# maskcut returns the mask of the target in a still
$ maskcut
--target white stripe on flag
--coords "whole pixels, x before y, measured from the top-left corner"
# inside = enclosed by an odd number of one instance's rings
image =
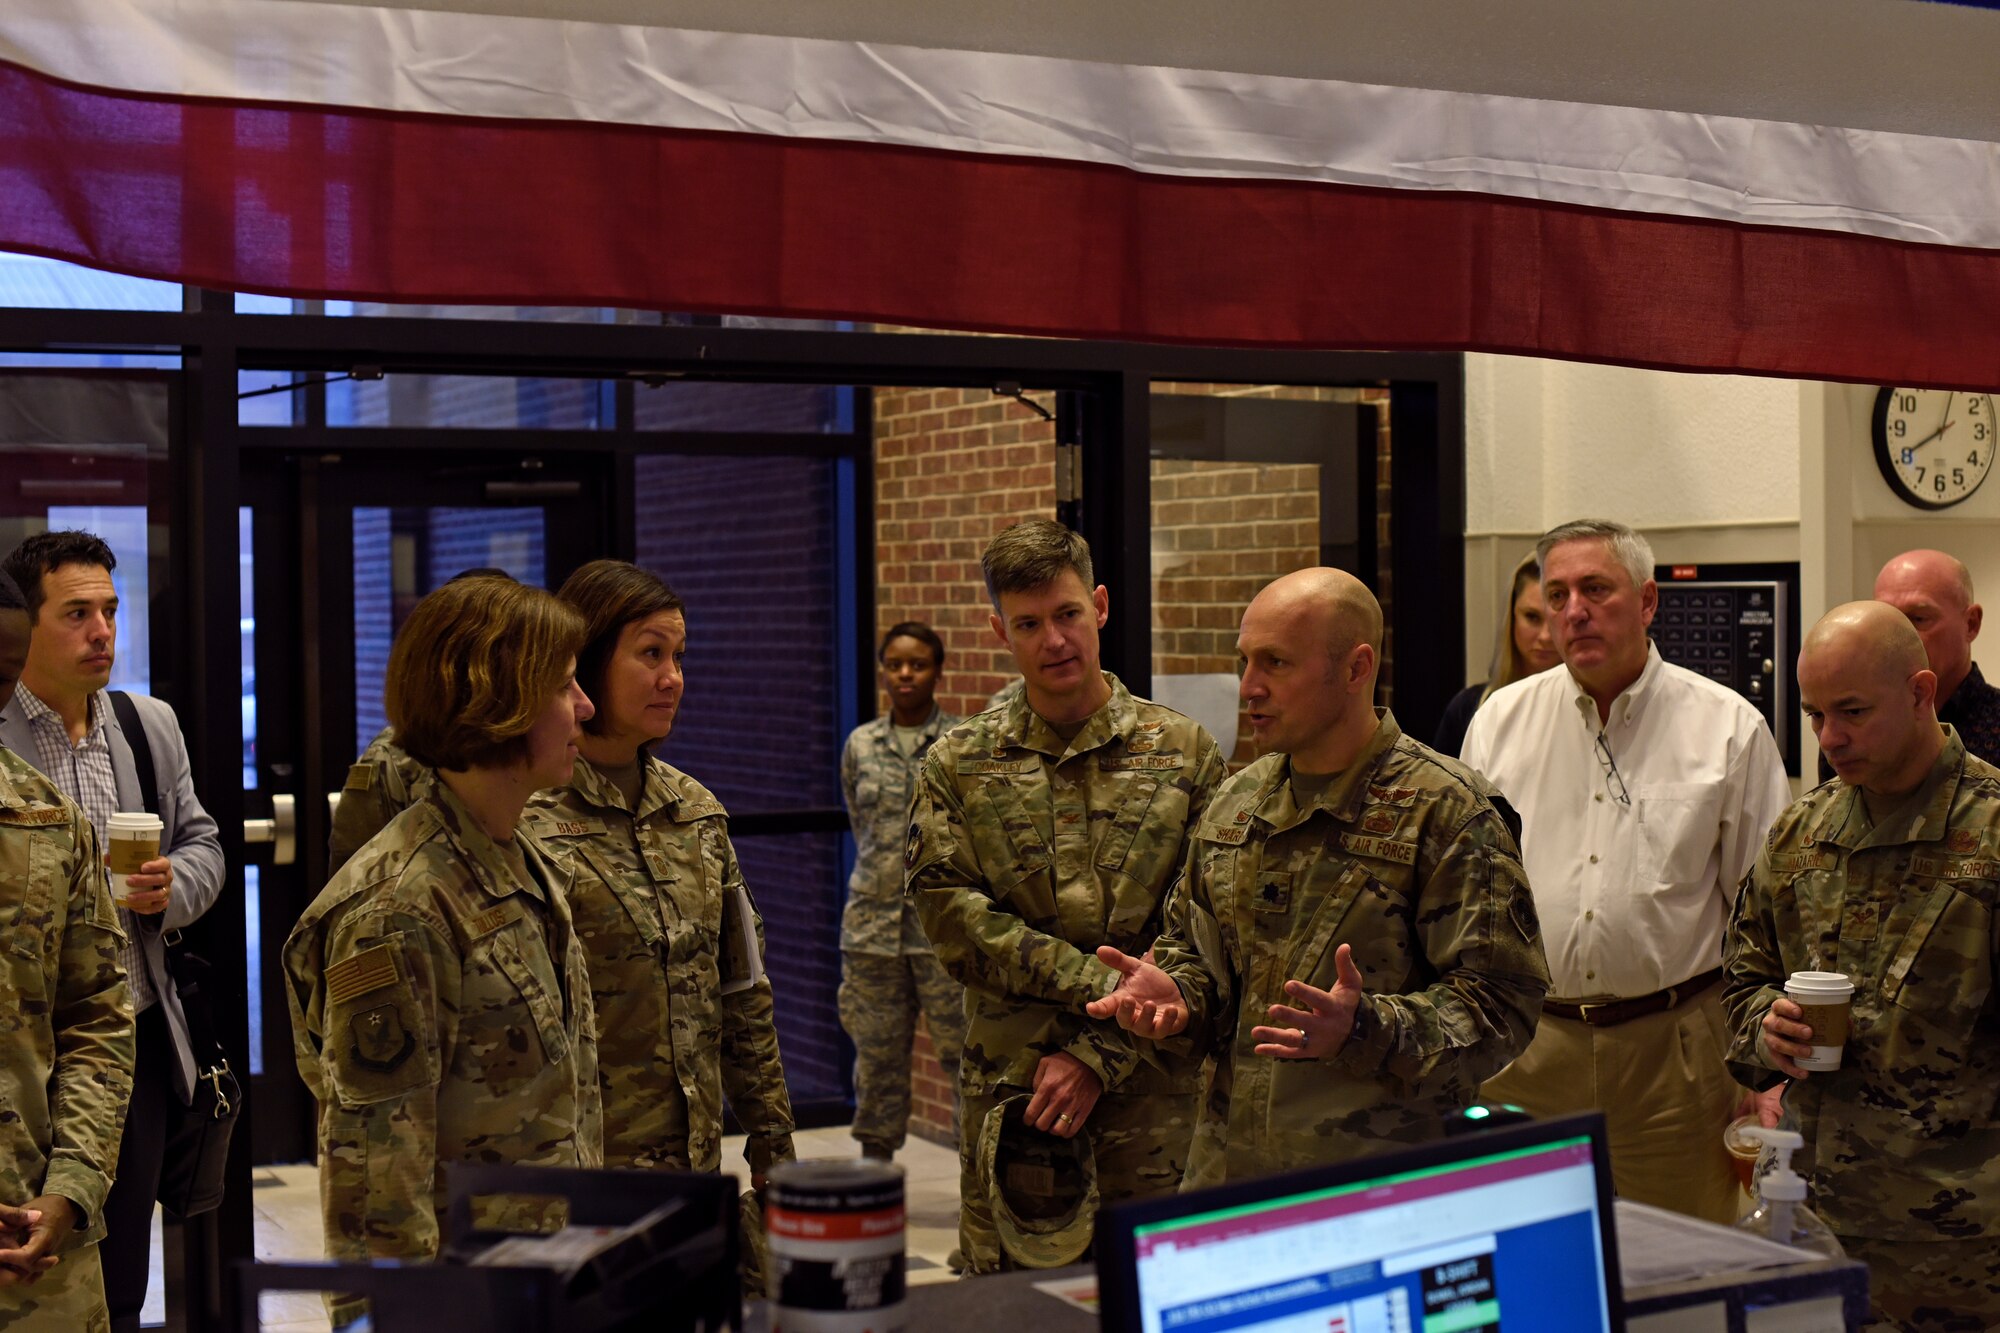
[[[0,58],[82,84],[178,97],[286,101],[415,113],[596,122],[894,145],[1108,164],[1161,174],[1479,193],[1631,212],[1832,230],[1923,243],[2000,249],[2000,146],[1989,142],[1646,109],[1328,81],[826,40],[279,0],[8,0],[0,20]]]

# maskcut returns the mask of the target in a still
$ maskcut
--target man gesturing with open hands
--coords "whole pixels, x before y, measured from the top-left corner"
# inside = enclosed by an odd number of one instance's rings
[[[1435,1138],[1444,1119],[1470,1103],[1480,1083],[1523,1050],[1533,1032],[1548,979],[1533,904],[1501,798],[1471,771],[1403,735],[1389,712],[1372,707],[1382,623],[1379,604],[1363,583],[1338,570],[1309,568],[1275,580],[1247,608],[1240,630],[1241,694],[1262,757],[1222,784],[1192,833],[1183,876],[1168,898],[1163,932],[1143,960],[1107,946],[1097,958],[1121,974],[1115,990],[1084,1008],[1140,1037],[1211,1051],[1216,1061],[1190,1153],[1184,1189],[1348,1158],[1381,1146]]]

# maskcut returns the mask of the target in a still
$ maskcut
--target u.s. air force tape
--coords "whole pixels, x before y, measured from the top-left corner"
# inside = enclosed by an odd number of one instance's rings
[[[329,1003],[337,1005],[374,991],[395,985],[398,978],[393,949],[387,945],[377,945],[326,968],[325,976]]]

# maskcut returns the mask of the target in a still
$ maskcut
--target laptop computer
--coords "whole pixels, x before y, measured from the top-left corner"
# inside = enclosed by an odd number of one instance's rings
[[[1624,1333],[1604,1119],[1591,1113],[1489,1131],[1346,1162],[1112,1207],[1099,1215],[1096,1238],[1103,1329],[1117,1333]]]

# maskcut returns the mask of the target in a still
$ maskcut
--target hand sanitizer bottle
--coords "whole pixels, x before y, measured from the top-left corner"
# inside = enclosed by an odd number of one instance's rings
[[[1803,1147],[1803,1138],[1795,1132],[1754,1127],[1739,1131],[1744,1137],[1756,1139],[1772,1149],[1776,1164],[1757,1180],[1758,1207],[1735,1226],[1783,1244],[1839,1260],[1847,1257],[1832,1231],[1806,1204],[1807,1188],[1804,1179],[1791,1168],[1791,1152]]]

